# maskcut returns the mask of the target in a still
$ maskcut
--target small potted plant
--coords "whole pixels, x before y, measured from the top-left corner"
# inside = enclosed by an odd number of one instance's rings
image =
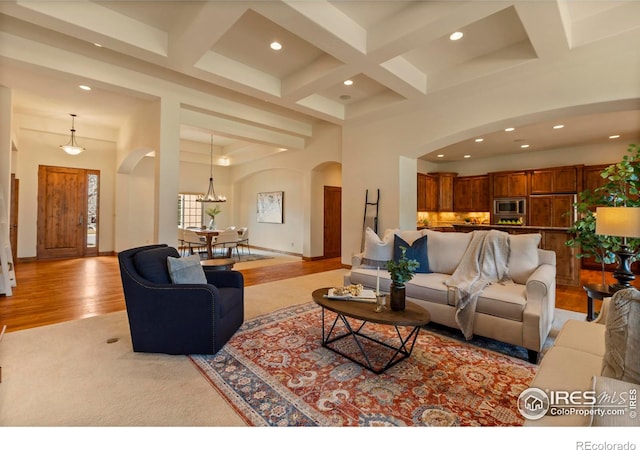
[[[208,229],[210,230],[214,230],[215,228],[215,216],[222,212],[219,206],[217,205],[214,207],[210,207],[206,210],[206,214],[210,217],[210,221],[208,225]]]
[[[415,260],[406,258],[406,247],[400,246],[401,252],[401,256],[397,261],[392,259],[386,262],[386,267],[391,277],[390,296],[390,306],[393,311],[401,311],[405,309],[406,298],[405,283],[411,280],[419,266],[419,262]]]

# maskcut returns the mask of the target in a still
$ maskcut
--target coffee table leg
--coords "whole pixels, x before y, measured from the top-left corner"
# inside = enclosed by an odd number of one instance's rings
[[[329,330],[325,335],[325,311],[322,307],[322,346],[334,352],[367,369],[376,374],[380,374],[410,356],[413,349],[419,333],[420,327],[414,327],[405,338],[403,338],[398,327],[395,326],[396,332],[400,342],[399,346],[395,347],[372,337],[364,334],[361,331],[367,322],[365,320],[355,331],[344,315],[338,313]],[[374,368],[362,344],[357,336],[364,338],[395,351],[387,363],[380,369]],[[328,345],[349,336],[352,336],[366,364]],[[335,327],[340,319],[347,329],[346,333],[332,337]],[[397,358],[399,354],[401,357]]]

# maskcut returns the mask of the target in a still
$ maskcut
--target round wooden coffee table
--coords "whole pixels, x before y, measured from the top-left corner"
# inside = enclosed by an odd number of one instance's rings
[[[393,311],[389,309],[381,312],[376,312],[376,304],[357,301],[329,299],[325,297],[328,293],[329,288],[321,288],[313,291],[312,295],[314,302],[322,307],[322,346],[331,350],[377,374],[381,373],[410,356],[418,336],[421,327],[430,322],[430,314],[425,308],[411,301],[407,301],[405,311]],[[393,326],[399,339],[399,344],[383,342],[362,332],[363,328],[367,322]],[[388,362],[381,367],[374,367],[362,344],[361,337],[394,351]],[[341,351],[330,344],[349,337],[353,338],[363,359],[357,359]],[[337,315],[330,323],[328,333],[325,324],[327,310],[331,311]],[[335,332],[337,323],[345,324],[347,332],[340,334]],[[409,327],[409,333],[403,336],[399,327]],[[349,319],[356,319],[363,322],[353,327]]]

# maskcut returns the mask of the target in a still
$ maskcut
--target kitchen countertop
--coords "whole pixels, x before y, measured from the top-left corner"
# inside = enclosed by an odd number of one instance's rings
[[[568,231],[568,228],[564,227],[549,227],[539,226],[519,225],[497,224],[468,224],[453,224],[454,228],[476,228],[499,229],[514,229],[537,230],[562,231]]]

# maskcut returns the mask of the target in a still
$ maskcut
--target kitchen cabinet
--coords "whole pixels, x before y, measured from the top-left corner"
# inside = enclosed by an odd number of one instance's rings
[[[453,212],[453,182],[458,173],[448,172],[434,172],[427,175],[431,177],[431,183],[427,177],[427,195],[428,207],[430,211]],[[435,199],[435,205],[430,204],[429,199],[430,195],[434,195]]]
[[[531,187],[530,194],[578,193],[579,189],[578,171],[581,169],[577,166],[565,167],[533,170],[531,173]]]
[[[610,165],[599,165],[585,166],[583,169],[583,191],[588,189],[593,192],[597,188],[603,186],[608,180],[604,179],[600,176],[602,171]]]
[[[575,194],[559,194],[555,195],[533,195],[529,197],[529,219],[527,223],[531,226],[550,227],[568,227],[572,226],[575,220],[575,211],[573,204],[576,200]]]
[[[456,177],[453,181],[453,203],[454,211],[459,212],[490,212],[489,187],[489,179],[487,175],[482,176]]]
[[[417,211],[423,211],[421,212],[427,211],[427,175],[418,172],[417,177]]]
[[[528,173],[525,171],[520,171],[518,172],[504,172],[491,174],[491,180],[493,191],[493,198],[512,197],[526,197],[528,194]]]
[[[438,211],[438,178],[432,175],[417,173],[417,210],[422,212],[429,211]]]

